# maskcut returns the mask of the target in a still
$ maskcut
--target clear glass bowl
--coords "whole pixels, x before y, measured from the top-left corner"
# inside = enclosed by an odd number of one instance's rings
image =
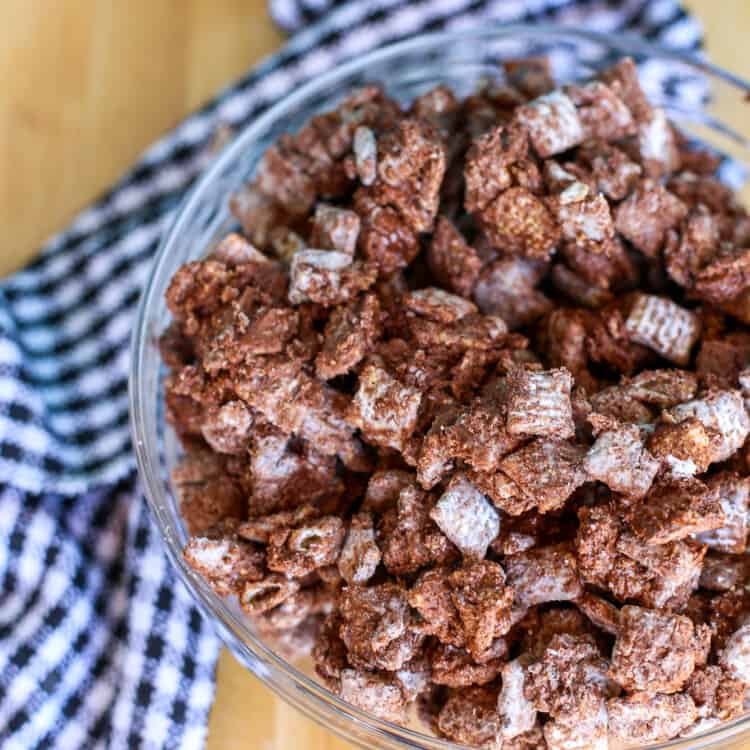
[[[234,656],[283,699],[344,738],[369,748],[421,748],[455,750],[459,745],[377,719],[340,700],[316,679],[311,669],[289,663],[257,635],[238,607],[218,597],[184,562],[180,553],[187,538],[168,479],[178,454],[175,438],[164,423],[161,384],[164,375],[156,340],[170,320],[163,296],[174,271],[183,263],[201,257],[216,240],[237,225],[228,209],[228,197],[252,175],[264,150],[283,132],[296,130],[314,113],[332,108],[350,89],[367,81],[382,82],[388,94],[405,103],[438,83],[448,83],[458,94],[468,94],[482,77],[499,75],[498,61],[535,54],[550,55],[558,82],[586,78],[625,55],[633,56],[645,75],[647,92],[686,131],[734,158],[736,166],[750,166],[750,121],[740,105],[750,88],[742,81],[725,71],[625,35],[611,36],[557,27],[513,25],[424,35],[366,54],[302,86],[249,125],[197,181],[161,242],[138,310],[133,337],[130,388],[132,433],[138,466],[148,500],[169,557],[184,584]],[[750,736],[750,717],[746,716],[698,736],[661,745],[682,748],[722,747]],[[671,80],[666,86],[650,85],[666,72]],[[681,97],[674,97],[676,80],[681,81]]]

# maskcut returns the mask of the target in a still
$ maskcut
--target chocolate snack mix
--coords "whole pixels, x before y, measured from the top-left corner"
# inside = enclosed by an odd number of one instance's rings
[[[183,457],[172,479],[190,535],[185,560],[221,596],[235,598],[260,635],[284,644],[289,659],[311,652],[321,680],[340,697],[373,716],[486,750],[603,750],[685,737],[740,715],[750,681],[750,567],[745,558],[748,532],[750,397],[750,250],[745,246],[748,215],[716,177],[716,158],[691,144],[642,93],[633,60],[624,59],[592,81],[556,87],[545,59],[507,62],[503,81],[486,82],[463,101],[442,85],[403,107],[368,84],[268,149],[252,181],[229,199],[240,229],[176,273],[166,295],[173,322],[162,338],[167,419],[182,443]]]

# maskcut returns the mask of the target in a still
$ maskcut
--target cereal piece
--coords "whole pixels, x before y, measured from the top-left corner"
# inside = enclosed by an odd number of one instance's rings
[[[419,252],[420,247],[416,235],[394,208],[379,205],[366,193],[359,189],[354,196],[354,209],[361,217],[361,226],[359,238],[359,247],[368,262],[375,264],[381,275],[390,275],[409,264]]]
[[[548,159],[543,162],[543,180],[550,194],[555,194],[567,192],[569,199],[579,200],[586,196],[594,187],[591,181],[591,177],[587,170],[577,163],[566,162],[562,165],[554,159]]]
[[[577,561],[581,575],[585,581],[604,588],[608,588],[608,580],[616,560],[615,551],[621,525],[619,520],[608,507],[596,506],[591,508],[585,507],[579,511],[580,526],[576,540],[576,549]]]
[[[701,543],[716,551],[734,554],[741,554],[745,552],[747,543],[747,537],[750,530],[750,519],[748,515],[748,504],[750,500],[750,478],[741,477],[734,472],[722,472],[707,479],[708,486],[718,492],[719,502],[726,521],[723,525],[715,529],[697,534],[696,538]]]
[[[512,372],[508,379],[507,429],[510,434],[544,436],[562,439],[574,437],[575,431],[572,415],[571,399],[572,377],[566,369],[556,369],[540,372],[517,370]]]
[[[422,572],[408,594],[409,605],[418,611],[422,618],[419,628],[426,634],[435,636],[440,642],[461,648],[465,646],[466,642],[463,625],[453,600],[449,583],[448,571],[437,568]]]
[[[441,214],[438,218],[427,253],[427,261],[431,272],[437,282],[451,291],[464,297],[469,297],[474,287],[482,265],[481,260],[476,250],[468,244],[450,220]]]
[[[348,668],[347,653],[346,647],[339,635],[341,619],[337,613],[332,613],[324,619],[316,638],[312,653],[315,664],[315,671],[332,690],[339,691],[341,670]]]
[[[372,129],[364,126],[358,126],[354,132],[353,145],[353,150],[355,166],[357,175],[364,186],[371,186],[377,177],[377,144],[375,135]]]
[[[426,119],[437,127],[442,126],[441,130],[449,133],[452,129],[452,125],[456,114],[460,107],[460,102],[448,86],[444,84],[439,84],[413,100],[409,113],[420,119]]]
[[[381,368],[374,365],[369,365],[360,373],[358,388],[348,412],[348,420],[362,432],[364,439],[370,443],[403,451],[406,442],[416,427],[418,413],[422,397],[419,391],[401,384]]]
[[[699,634],[690,618],[680,615],[665,615],[653,610],[627,605],[620,612],[620,629],[612,653],[611,676],[626,689],[632,692],[641,691],[671,693],[681,690],[697,663],[704,663]]]
[[[697,389],[697,379],[694,373],[685,370],[667,369],[644,371],[632,378],[627,379],[624,384],[629,395],[641,401],[662,408],[668,408],[694,397]]]
[[[409,328],[417,344],[426,351],[440,350],[464,351],[474,349],[485,350],[497,348],[504,340],[508,331],[506,324],[501,318],[494,316],[469,314],[452,324],[441,324],[431,320],[414,316],[409,318]]]
[[[305,241],[299,234],[284,226],[280,226],[273,228],[270,232],[269,237],[272,249],[277,258],[285,264],[289,264],[294,254],[307,248]]]
[[[210,451],[189,451],[181,460],[172,473],[172,479],[179,502],[180,512],[186,523],[189,533],[194,534],[202,532],[227,518],[242,518],[246,510],[246,503],[241,489],[237,482],[227,474],[219,456]]]
[[[585,133],[584,128],[574,103],[564,92],[557,90],[541,96],[525,105],[519,106],[515,113],[517,120],[528,129],[530,140],[537,154],[544,158],[563,152],[581,143],[584,139]]]
[[[672,127],[668,121],[665,112],[659,108],[654,108],[647,116],[639,120],[637,127],[637,142],[640,161],[646,175],[655,179],[665,176],[676,170],[679,166],[680,158]]]
[[[648,544],[661,544],[686,538],[691,534],[720,528],[725,522],[717,491],[695,478],[678,477],[662,479],[655,484],[644,501],[628,510],[630,524],[637,535]]]
[[[577,717],[593,715],[597,713],[606,688],[607,662],[601,656],[591,636],[576,636],[564,633],[553,636],[540,661],[526,667],[525,696],[537,710],[548,713],[554,718],[566,723],[574,722]]]
[[[271,263],[271,259],[255,247],[238,233],[230,233],[221,239],[211,253],[211,257],[222,262],[231,267],[247,263]]]
[[[468,690],[457,692],[448,699],[439,712],[436,723],[438,731],[446,737],[455,742],[484,750],[501,750],[504,743],[500,735],[501,719],[496,710],[496,690],[473,687]]]
[[[750,250],[736,250],[732,252],[722,253],[697,273],[695,277],[695,295],[705,301],[717,306],[730,302],[747,289],[750,285]]]
[[[502,67],[508,84],[525,95],[532,98],[546,94],[554,88],[554,83],[549,58],[544,56],[528,57],[517,59],[503,60]]]
[[[561,228],[563,239],[596,253],[605,251],[607,242],[615,237],[615,229],[607,200],[601,193],[591,196],[586,193],[570,195],[570,187],[558,196],[548,199],[547,203]]]
[[[537,711],[524,694],[525,682],[524,660],[516,659],[505,664],[502,670],[502,686],[497,701],[497,711],[501,719],[500,733],[504,742],[533,729],[536,723]]]
[[[639,278],[639,271],[632,256],[626,249],[622,241],[615,237],[599,243],[573,242],[564,242],[561,249],[561,256],[569,267],[585,281],[602,290],[621,289],[637,285]]]
[[[681,609],[692,591],[698,586],[705,548],[683,541],[662,545],[647,545],[632,533],[624,531],[621,521],[607,507],[593,507],[579,510],[580,524],[576,540],[576,551],[579,572],[584,581],[610,591],[616,599],[622,602],[632,600],[652,608]]]
[[[261,580],[253,582],[245,582],[238,594],[239,604],[243,611],[254,616],[265,613],[280,605],[299,591],[300,586],[299,582],[277,573],[270,573]]]
[[[587,281],[580,275],[575,273],[561,263],[556,263],[552,268],[551,280],[556,291],[577,305],[594,309],[602,308],[613,301],[613,295],[608,290]]]
[[[525,258],[512,257],[495,261],[483,269],[474,287],[473,296],[480,310],[486,315],[496,315],[502,318],[511,330],[527,326],[551,310],[553,306],[551,300],[535,287],[544,274],[544,267],[541,263]]]
[[[586,370],[588,359],[586,354],[585,345],[586,332],[582,318],[578,311],[561,308],[553,311],[541,324],[541,339],[540,344],[549,363],[555,367],[565,367],[576,377]]]
[[[241,455],[246,451],[248,443],[250,430],[253,424],[253,415],[239,399],[225,403],[221,407],[209,409],[205,412],[203,424],[201,430],[203,437],[212,449],[220,453],[236,454]]]
[[[500,461],[499,468],[514,481],[526,495],[535,498],[537,506],[542,513],[562,506],[575,489],[585,482],[585,474],[582,465],[585,454],[585,449],[562,441],[538,439],[523,448],[513,453]]]
[[[697,717],[697,712],[694,702],[689,696],[682,694],[667,695],[646,693],[637,693],[621,698],[613,698],[608,701],[609,721],[609,731],[616,738],[625,743],[640,746],[671,739],[679,734],[694,722]]]
[[[717,431],[721,438],[712,457],[712,462],[719,462],[727,459],[741,447],[750,432],[750,419],[744,405],[740,392],[735,390],[712,391],[703,398],[685,402],[669,410],[668,415],[678,422],[693,416],[703,423],[706,428]]]
[[[374,472],[370,477],[361,507],[363,511],[381,513],[391,507],[395,506],[402,490],[407,487],[416,487],[416,477],[410,472],[394,469],[386,469]]]
[[[666,271],[674,281],[684,287],[693,287],[696,276],[717,253],[720,241],[720,228],[718,218],[704,209],[697,211],[692,211],[683,223],[679,237],[676,233],[668,235],[664,251],[664,263]]]
[[[520,444],[519,438],[508,433],[505,426],[506,418],[504,405],[494,398],[480,396],[461,410],[451,410],[439,416],[433,423],[421,446],[417,467],[418,481],[425,487],[433,487],[451,467],[454,459],[461,459],[478,471],[495,471],[503,456]]]
[[[521,632],[520,652],[530,663],[541,660],[555,637],[563,633],[576,639],[580,637],[588,641],[594,632],[590,624],[577,609],[566,607],[554,607],[549,609],[541,609],[534,608],[527,610],[524,618],[520,621],[519,628]]]
[[[627,197],[635,188],[639,181],[642,173],[641,167],[633,161],[621,150],[612,144],[601,141],[590,141],[579,148],[579,158],[589,166],[597,190],[603,193],[609,200],[620,201]]]
[[[294,439],[269,425],[257,426],[253,431],[250,448],[250,460],[246,476],[250,491],[247,506],[252,516],[265,515],[298,505],[302,492],[307,502],[316,502],[326,497],[333,498],[342,495],[344,488],[341,479],[337,477],[335,457],[319,454],[311,445]]]
[[[289,296],[289,301],[296,305],[310,300],[325,306],[332,306],[349,300],[359,292],[371,286],[375,279],[374,271],[352,262],[352,256],[343,252],[309,249],[305,249],[294,254],[291,260]]]
[[[511,186],[512,180],[509,170],[510,166],[525,159],[528,152],[527,135],[523,128],[512,125],[499,125],[482,135],[473,142],[467,153],[464,166],[465,192],[465,207],[468,212],[484,211],[492,201]]]
[[[256,171],[256,185],[262,194],[283,206],[284,210],[293,215],[303,215],[309,212],[315,200],[316,194],[314,182],[306,169],[306,159],[294,151],[288,138],[285,142],[280,139],[277,143],[268,148],[258,164]]]
[[[398,683],[407,703],[411,703],[433,687],[430,682],[429,663],[425,656],[421,656],[409,662],[402,669],[395,671],[394,676]]]
[[[364,711],[369,715],[399,724],[405,723],[405,701],[398,681],[390,677],[371,672],[349,669],[343,669],[340,674],[340,688],[339,695],[341,699]]]
[[[387,570],[394,575],[400,575],[417,572],[421,568],[431,563],[449,561],[458,555],[453,545],[430,518],[431,501],[426,493],[411,485],[403,488],[399,495],[396,508],[390,510],[383,516],[380,531],[380,545],[383,555],[383,562]]]
[[[551,255],[560,238],[560,230],[549,210],[541,200],[522,187],[512,187],[499,195],[478,217],[483,229],[492,243],[510,253],[517,253],[531,258],[546,259]]]
[[[376,543],[372,515],[368,513],[357,513],[352,518],[338,562],[339,571],[348,584],[364,584],[373,576],[381,559],[381,552]]]
[[[500,638],[494,641],[492,651],[497,651],[480,663],[474,661],[467,650],[444,644],[439,644],[433,651],[431,655],[431,677],[434,684],[457,688],[468,687],[474,685],[484,685],[494,680],[502,668],[507,650],[504,639]]]
[[[377,179],[369,190],[373,198],[381,205],[391,205],[397,209],[413,232],[424,232],[432,229],[439,202],[439,192],[446,166],[446,149],[436,130],[425,121],[402,119],[393,129],[378,138]]]
[[[392,671],[400,669],[416,655],[424,637],[410,628],[410,614],[405,590],[392,582],[366,588],[354,586],[346,587],[342,590],[339,603],[342,620],[340,635],[348,650],[350,664],[360,669],[381,669]]]
[[[741,626],[730,636],[719,656],[719,663],[730,676],[743,682],[746,686],[750,684],[750,623]]]
[[[430,512],[430,516],[441,530],[461,551],[466,556],[483,558],[491,541],[497,536],[500,526],[498,515],[486,499],[463,474],[455,474],[446,490]]]
[[[688,682],[685,691],[693,700],[696,706],[698,717],[703,718],[717,717],[723,720],[729,720],[742,713],[745,686],[741,681],[731,677],[719,666],[706,666],[695,670]]]
[[[703,383],[715,388],[733,388],[737,385],[739,375],[750,363],[750,336],[747,332],[738,331],[726,334],[719,338],[708,338],[705,333],[696,359],[696,369],[699,377]]]
[[[632,58],[626,56],[613,66],[602,72],[599,76],[626,105],[637,120],[646,117],[652,109],[647,97],[640,85],[637,68]]]
[[[663,608],[668,611],[679,611],[683,609],[689,596],[698,586],[702,563],[707,548],[688,542],[680,541],[662,545],[647,545],[629,531],[624,531],[617,540],[616,549],[620,556],[615,559],[613,573],[610,577],[613,593],[621,602],[631,598],[648,607]]]
[[[258,630],[265,634],[278,635],[278,631],[287,631],[298,627],[309,617],[326,612],[330,612],[332,607],[332,596],[329,590],[318,584],[301,590],[288,598],[278,606],[266,612],[260,617],[255,618],[254,624]]]
[[[382,332],[380,303],[374,294],[367,293],[350,301],[347,305],[334,308],[325,326],[323,344],[315,362],[317,375],[326,380],[346,373],[355,367],[375,345]]]
[[[545,747],[551,750],[588,750],[592,748],[599,750],[607,750],[607,713],[603,699],[601,703],[602,709],[597,715],[598,721],[594,722],[590,720],[569,723],[553,720],[547,722],[543,727]]]
[[[573,720],[550,720],[544,726],[544,739],[549,750],[607,750],[608,744],[608,714],[604,698],[600,698],[597,704],[591,705],[584,716],[578,716]]]
[[[267,563],[270,570],[283,573],[292,578],[300,578],[319,568],[336,563],[340,553],[345,534],[345,530],[341,519],[335,516],[327,516],[312,522],[306,523],[294,529],[282,529],[271,534],[269,541]]]
[[[587,454],[584,464],[585,471],[590,478],[603,482],[613,491],[635,498],[641,498],[646,495],[659,469],[659,463],[644,446],[644,440],[638,427],[634,425],[623,425],[617,429],[605,431],[598,435],[596,441]]]
[[[526,495],[518,484],[500,471],[494,472],[479,472],[473,471],[468,474],[470,479],[479,490],[490,498],[497,508],[513,516],[517,516],[526,512],[535,507],[536,503],[535,497],[531,495]]]
[[[566,87],[565,91],[575,105],[583,128],[584,140],[599,139],[606,141],[613,141],[622,139],[635,133],[635,124],[631,112],[622,100],[605,84],[598,81],[593,81],[582,85],[573,85]]]
[[[218,594],[223,596],[238,592],[246,582],[260,581],[264,575],[264,555],[257,547],[239,538],[229,529],[218,527],[204,535],[191,537],[183,551],[183,556],[186,562],[209,583]]]
[[[232,213],[239,221],[245,234],[255,246],[264,250],[268,249],[270,242],[270,232],[272,228],[286,223],[289,217],[285,210],[277,203],[260,192],[256,184],[252,183],[247,183],[232,195],[229,201],[229,207]]]
[[[620,610],[608,601],[585,590],[582,595],[575,602],[578,607],[595,626],[616,637],[620,631]]]
[[[691,351],[700,334],[700,321],[694,313],[683,308],[666,298],[653,295],[639,294],[626,321],[626,327],[634,341],[649,347],[664,357],[680,365],[688,365]]]
[[[350,255],[354,255],[360,228],[360,217],[353,211],[321,203],[316,206],[313,222],[311,238],[311,246],[343,252]]]
[[[631,334],[625,324],[625,318],[618,306],[614,305],[598,311],[595,315],[585,315],[587,355],[591,361],[604,364],[622,374],[629,375],[647,366],[654,358],[650,350],[633,341]]]
[[[704,473],[707,469],[715,452],[718,435],[715,431],[709,430],[696,418],[689,418],[677,424],[659,425],[654,433],[648,439],[648,447],[652,454],[662,462],[666,471],[677,477],[682,476],[688,477]]]
[[[645,179],[626,200],[619,204],[615,212],[615,229],[647,257],[656,257],[664,243],[668,230],[676,228],[686,216],[688,211],[687,207],[681,200],[661,186]]]
[[[735,586],[739,587],[744,585],[750,571],[748,567],[748,557],[741,555],[709,552],[704,559],[700,581],[700,587],[711,591],[724,592],[732,590]]]
[[[571,546],[566,543],[562,543],[534,549],[507,557],[504,562],[509,584],[516,591],[516,602],[528,607],[553,601],[569,601],[577,599],[583,591],[579,578],[576,558]]]
[[[463,566],[450,575],[451,599],[460,617],[463,626],[467,648],[476,661],[481,661],[490,649],[495,639],[506,634],[511,626],[511,606],[514,595],[514,589],[506,585],[506,578],[502,568],[499,564],[485,560],[465,562]]]
[[[468,315],[476,313],[477,309],[473,303],[459,296],[448,293],[441,289],[434,287],[429,287],[413,291],[405,296],[403,302],[406,308],[419,315],[440,323],[449,324],[461,319]]]
[[[251,541],[267,544],[272,534],[280,529],[293,528],[311,519],[319,517],[321,513],[313,504],[303,504],[291,510],[286,510],[252,518],[241,523],[237,529],[237,533],[244,539]]]

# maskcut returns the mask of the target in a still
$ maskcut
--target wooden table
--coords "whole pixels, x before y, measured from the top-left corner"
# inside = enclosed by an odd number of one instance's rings
[[[2,0],[0,39],[0,224],[4,234],[0,260],[0,276],[31,259],[47,235],[64,227],[70,218],[116,179],[148,144],[283,41],[269,18],[264,0],[63,0]],[[282,703],[224,652],[219,662],[216,698],[209,725],[208,750],[284,750],[288,748],[338,750],[350,747]],[[711,59],[750,80],[750,1],[738,0],[684,0],[704,20]]]

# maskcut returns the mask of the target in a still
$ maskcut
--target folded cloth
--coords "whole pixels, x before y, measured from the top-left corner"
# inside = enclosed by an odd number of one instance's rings
[[[127,424],[128,348],[134,309],[155,248],[187,187],[207,162],[207,146],[218,125],[242,127],[283,94],[343,59],[416,32],[491,21],[566,22],[606,31],[633,30],[666,45],[691,50],[700,49],[701,27],[674,0],[603,2],[580,0],[427,0],[406,4],[401,0],[271,0],[273,17],[295,36],[285,46],[150,148],[135,167],[108,193],[45,246],[37,262],[0,284],[0,679],[0,745],[7,750],[38,748],[202,748],[211,703],[218,641],[169,566],[139,490]]]

